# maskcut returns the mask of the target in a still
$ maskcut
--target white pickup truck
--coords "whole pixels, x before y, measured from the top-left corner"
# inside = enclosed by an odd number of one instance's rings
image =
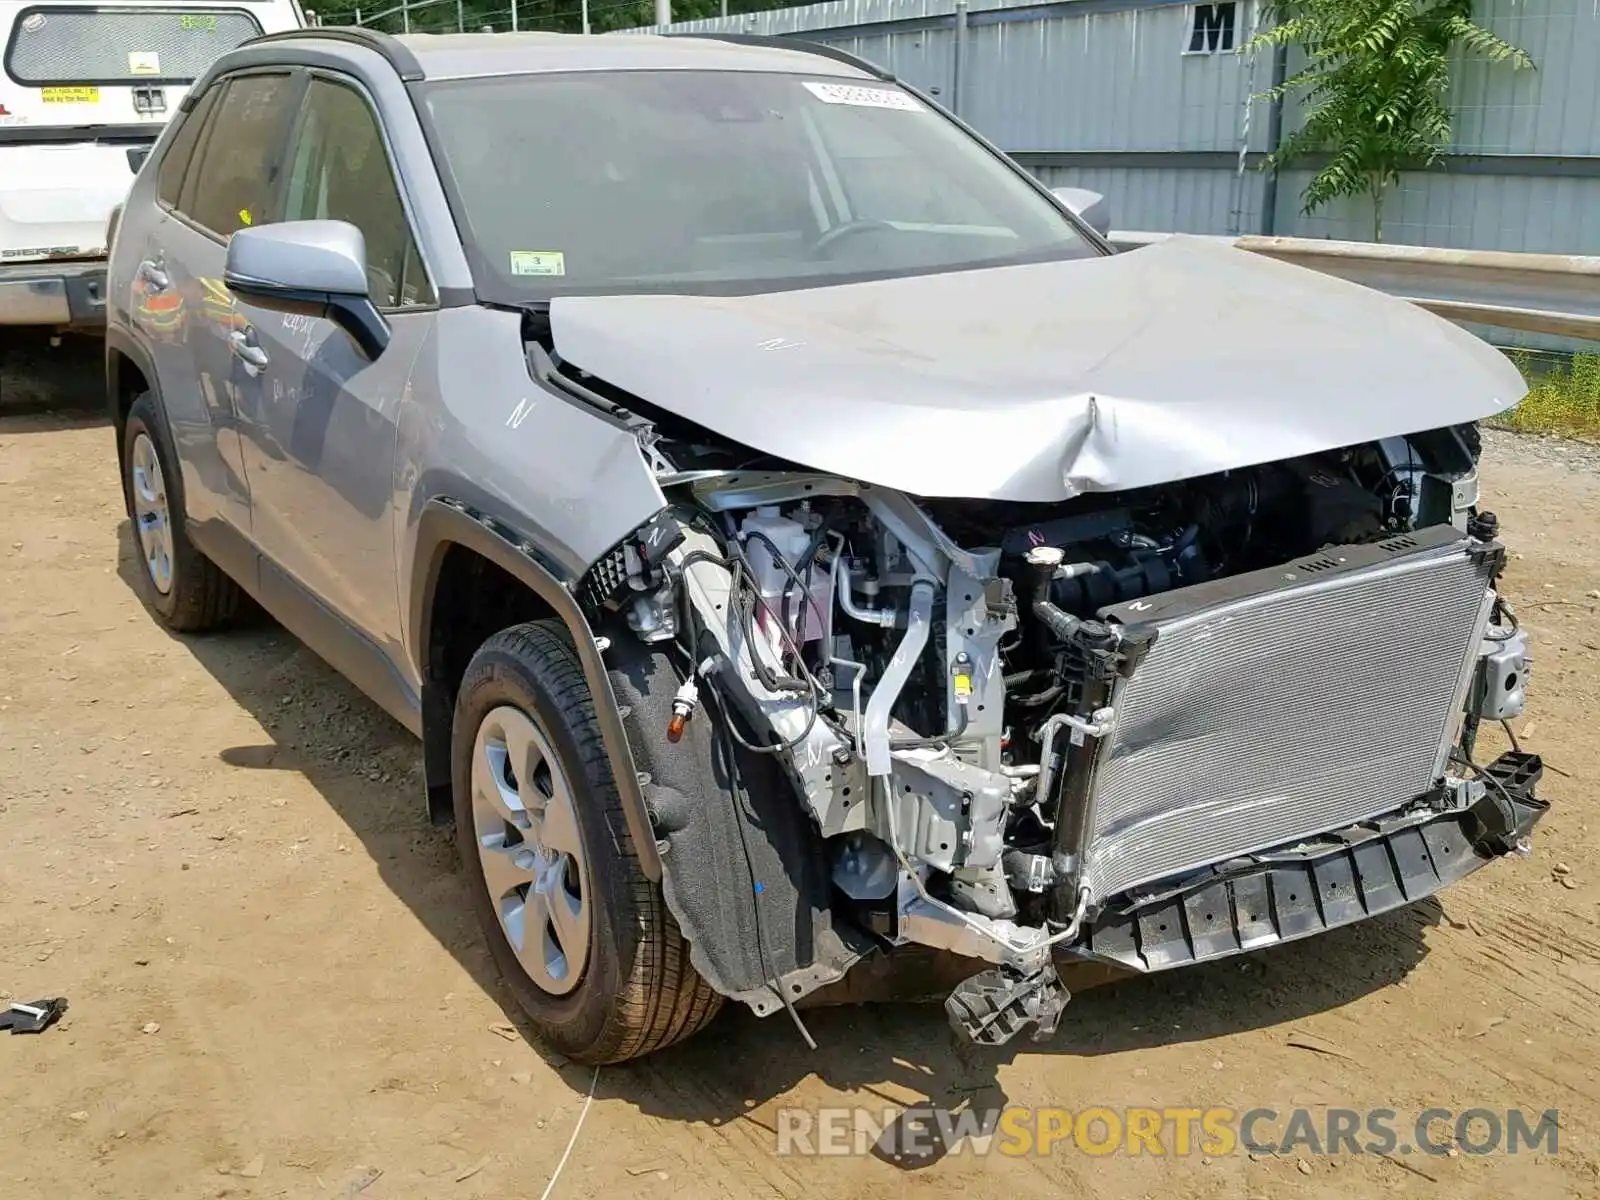
[[[217,56],[256,36],[306,24],[297,0],[241,0],[218,4],[189,0],[101,2],[97,0],[0,0],[0,303],[0,326],[37,326],[91,330],[103,326],[108,221],[150,149],[192,83]]]

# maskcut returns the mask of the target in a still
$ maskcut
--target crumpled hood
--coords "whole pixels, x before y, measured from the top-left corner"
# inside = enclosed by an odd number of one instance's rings
[[[736,297],[642,296],[556,298],[551,307],[554,347],[564,360],[656,406],[755,449],[819,470],[920,495],[1039,501],[1162,483],[1480,418],[1512,406],[1526,390],[1518,370],[1499,352],[1466,332],[1399,299],[1229,247],[1180,237],[1129,254]]]

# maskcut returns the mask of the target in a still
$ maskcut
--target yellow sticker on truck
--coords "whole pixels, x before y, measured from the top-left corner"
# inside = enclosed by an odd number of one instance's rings
[[[98,103],[100,99],[100,88],[93,86],[56,86],[41,88],[42,99],[46,103]]]

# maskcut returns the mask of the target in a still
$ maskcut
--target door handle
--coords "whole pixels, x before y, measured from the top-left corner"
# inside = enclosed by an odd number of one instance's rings
[[[157,292],[166,290],[170,285],[170,277],[163,268],[150,260],[143,260],[138,267],[138,275],[148,286],[149,290]]]
[[[231,350],[243,363],[253,377],[266,367],[269,362],[268,354],[257,343],[253,326],[230,331],[229,338]]]

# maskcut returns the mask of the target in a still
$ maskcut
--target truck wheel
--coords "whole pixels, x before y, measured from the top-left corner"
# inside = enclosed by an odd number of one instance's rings
[[[148,391],[134,399],[125,427],[122,446],[123,488],[141,568],[137,573],[139,595],[165,626],[177,632],[203,632],[227,623],[239,608],[240,594],[236,584],[190,542],[186,528],[181,477],[154,400]]]
[[[458,694],[452,732],[452,781],[458,845],[476,908],[498,967],[542,1041],[574,1060],[598,1065],[650,1054],[699,1030],[716,1014],[722,1000],[692,968],[685,940],[665,908],[659,885],[645,878],[630,837],[579,660],[562,624],[547,620],[517,625],[490,638],[471,659]]]

